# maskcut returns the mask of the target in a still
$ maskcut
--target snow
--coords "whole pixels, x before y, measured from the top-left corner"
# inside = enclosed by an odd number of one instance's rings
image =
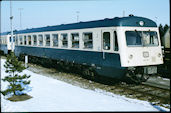
[[[95,91],[87,89],[84,89],[77,86],[74,86],[70,84],[51,78],[34,73],[26,69],[21,73],[26,73],[27,75],[31,75],[30,80],[31,80],[30,87],[33,89],[27,94],[34,97],[30,99],[25,101],[16,102],[12,102],[8,100],[6,100],[4,96],[1,93],[1,108],[2,112],[41,112],[46,111],[44,112],[51,111],[170,111],[170,110],[159,106],[155,106],[150,103],[149,102],[140,100],[127,98],[123,96],[121,96],[108,92],[102,91],[104,90],[96,89]],[[5,72],[5,68],[3,67],[5,60],[1,58],[1,78],[3,78],[7,75]],[[6,88],[7,84],[1,80],[1,89],[3,90]]]

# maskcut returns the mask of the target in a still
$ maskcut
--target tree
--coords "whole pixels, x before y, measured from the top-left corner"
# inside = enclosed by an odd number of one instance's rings
[[[166,23],[164,26],[164,28],[160,23],[159,27],[159,31],[161,42],[162,46],[163,44],[163,38],[169,27]]]
[[[164,35],[166,33],[169,27],[166,23],[163,29],[164,29]]]
[[[164,30],[162,24],[159,25],[159,31],[161,39],[164,35]]]
[[[25,74],[23,75],[19,75],[19,73],[20,73],[25,69],[26,69],[22,64],[22,62],[18,61],[18,60],[14,53],[12,51],[8,56],[7,54],[7,59],[4,65],[4,66],[6,69],[6,71],[4,71],[10,75],[6,76],[5,77],[5,78],[1,80],[6,81],[9,83],[9,84],[7,89],[3,91],[0,92],[4,95],[10,95],[8,94],[16,95],[20,95],[24,94],[23,91],[24,89],[25,91],[25,86],[29,84],[30,84],[30,80],[27,79],[30,78],[30,74],[29,76]]]

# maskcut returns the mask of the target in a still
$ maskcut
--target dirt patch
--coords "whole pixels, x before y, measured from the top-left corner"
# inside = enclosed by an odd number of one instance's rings
[[[25,94],[23,95],[15,95],[9,98],[6,98],[9,100],[15,102],[20,101],[24,101],[32,98],[32,96]]]

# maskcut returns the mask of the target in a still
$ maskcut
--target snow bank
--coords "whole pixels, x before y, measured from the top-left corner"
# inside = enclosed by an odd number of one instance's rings
[[[104,92],[103,90],[98,89],[95,91],[90,90],[81,88],[55,79],[40,75],[34,73],[28,70],[25,70],[22,72],[31,75],[30,79],[31,81],[30,87],[31,85],[32,89],[33,90],[27,93],[33,97],[33,98],[29,99],[29,100],[17,102],[13,102],[6,100],[5,100],[3,95],[1,95],[1,106],[2,112],[29,112],[54,111],[159,111],[164,110],[169,111],[169,109],[162,108],[158,106],[154,106],[148,102],[134,99],[127,98],[123,96],[116,95],[108,92]],[[2,78],[8,74],[5,73],[5,69],[3,66],[5,60],[1,58],[1,78]],[[1,89],[5,89],[5,88],[7,84],[2,81],[1,82]]]

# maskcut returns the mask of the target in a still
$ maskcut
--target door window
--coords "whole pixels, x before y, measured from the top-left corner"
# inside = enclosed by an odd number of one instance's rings
[[[118,32],[114,31],[114,41],[113,39],[114,43],[113,41],[114,49],[114,51],[118,51],[119,48],[118,47],[117,33]]]
[[[103,49],[106,50],[110,50],[110,32],[104,32],[103,35]]]

